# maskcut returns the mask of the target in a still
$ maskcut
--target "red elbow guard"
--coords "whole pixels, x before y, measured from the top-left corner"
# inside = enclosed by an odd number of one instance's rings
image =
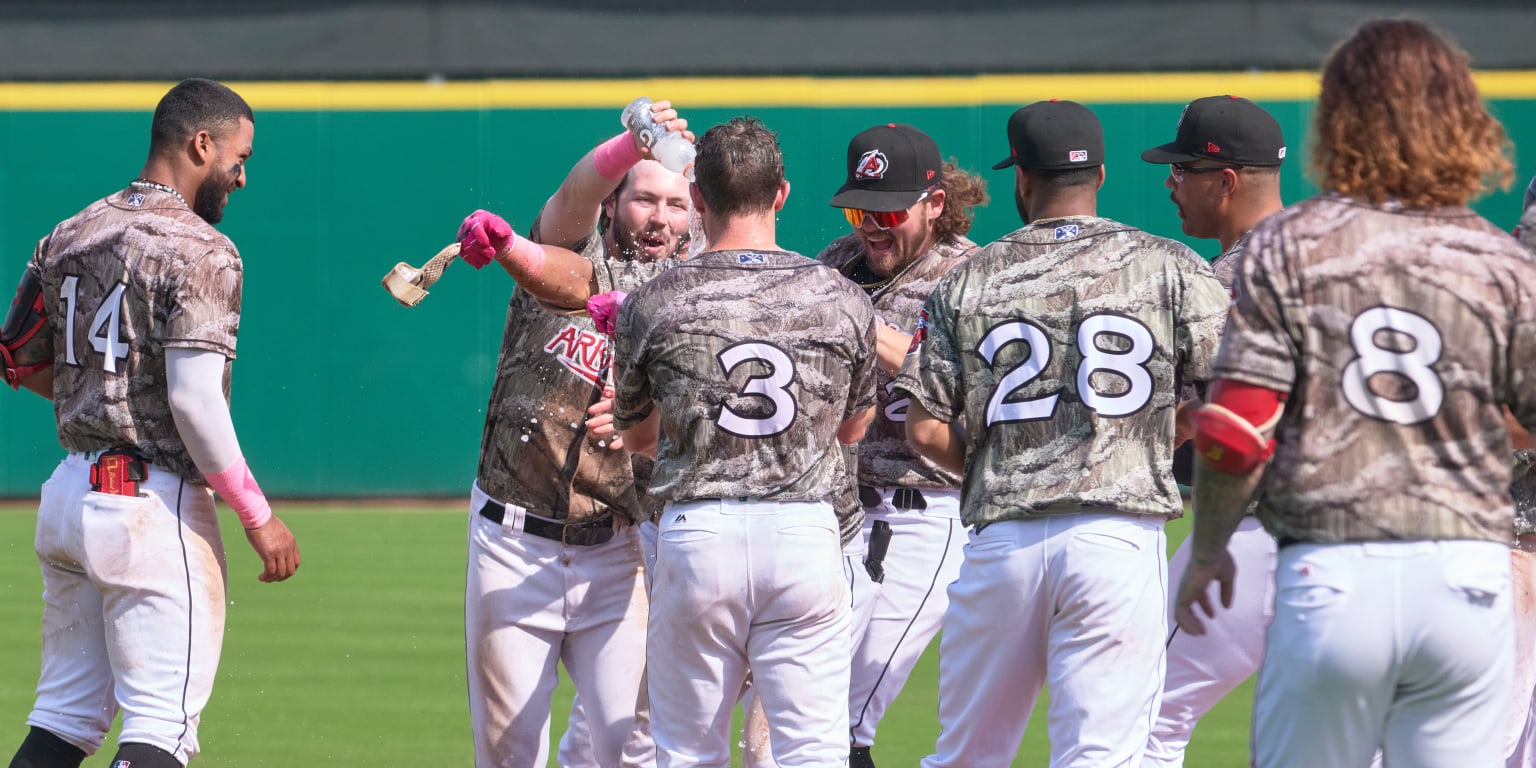
[[[1210,395],[1212,401],[1197,409],[1193,416],[1195,429],[1194,442],[1196,451],[1209,467],[1226,474],[1245,475],[1263,465],[1273,453],[1274,441],[1263,434],[1277,423],[1283,410],[1284,394],[1270,389],[1226,380],[1214,381]]]

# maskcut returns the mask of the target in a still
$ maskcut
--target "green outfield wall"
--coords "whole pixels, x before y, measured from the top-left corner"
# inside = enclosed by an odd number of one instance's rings
[[[674,98],[697,130],[743,112],[756,115],[780,132],[792,193],[780,219],[780,246],[811,255],[848,225],[826,201],[842,180],[847,138],[876,122],[909,122],[932,133],[944,153],[988,179],[993,200],[977,213],[972,238],[984,243],[1020,226],[1012,199],[1012,173],[989,170],[1007,151],[1004,126],[1013,108],[1043,97],[1077,98],[1093,107],[1104,123],[1109,153],[1100,214],[1168,236],[1182,237],[1164,186],[1166,168],[1140,162],[1139,151],[1170,139],[1183,104],[1192,97],[1227,92],[1249,95],[1278,116],[1291,147],[1282,181],[1288,203],[1314,191],[1302,176],[1314,75],[1285,73],[1265,75],[1178,75],[860,80],[787,79],[501,82],[458,84],[237,84],[258,111],[248,188],[233,195],[221,228],[235,240],[246,262],[245,298],[232,407],[245,453],[268,494],[279,496],[462,495],[471,483],[511,282],[500,270],[453,266],[420,307],[402,309],[379,286],[380,277],[398,260],[419,264],[452,239],[461,217],[478,207],[497,211],[523,231],[572,163],[597,142],[618,132],[618,111],[635,94]],[[95,85],[0,84],[0,289],[8,296],[35,244],[56,222],[134,179],[143,162],[151,109],[168,83]],[[61,456],[49,403],[29,393],[0,392],[0,497],[32,497]],[[1481,83],[1515,143],[1536,146],[1536,72],[1484,74]],[[1536,170],[1536,150],[1519,163],[1517,188],[1479,201],[1478,209],[1501,226],[1513,225],[1524,183]],[[1208,258],[1218,249],[1212,240],[1190,243]]]

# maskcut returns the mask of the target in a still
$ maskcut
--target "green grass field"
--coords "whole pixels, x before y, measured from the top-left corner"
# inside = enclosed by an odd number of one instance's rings
[[[265,585],[255,581],[259,568],[231,511],[222,515],[229,560],[229,618],[219,679],[200,728],[203,753],[193,765],[250,768],[381,768],[389,766],[472,766],[472,749],[465,691],[462,622],[466,522],[462,505],[409,507],[278,504],[278,510],[298,538],[305,564],[287,584]],[[32,550],[34,506],[19,503],[0,506],[0,679],[0,760],[22,740],[38,668],[41,579]],[[936,735],[937,645],[935,641],[883,723],[874,754],[883,766],[913,766],[930,751]],[[1191,768],[1246,765],[1251,681],[1203,719],[1186,762]],[[1044,702],[1038,705],[1015,766],[1042,765],[1046,754]],[[554,733],[561,732],[572,689],[563,684],[556,695]],[[106,768],[112,751],[110,746],[84,763],[90,768]],[[1169,526],[1170,547],[1188,531],[1184,520]]]

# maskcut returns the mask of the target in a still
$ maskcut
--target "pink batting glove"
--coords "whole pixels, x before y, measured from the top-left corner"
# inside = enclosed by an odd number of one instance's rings
[[[497,215],[484,210],[477,210],[463,221],[458,233],[461,258],[478,270],[492,262],[497,253],[508,246],[513,236],[512,228],[506,221]]]
[[[619,309],[627,296],[627,292],[620,290],[616,290],[594,295],[587,301],[587,312],[593,321],[597,331],[605,335],[613,335],[614,325]]]

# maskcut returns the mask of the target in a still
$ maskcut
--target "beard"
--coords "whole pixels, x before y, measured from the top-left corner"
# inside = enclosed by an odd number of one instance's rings
[[[198,187],[193,204],[193,212],[210,224],[217,224],[222,220],[228,194],[234,190],[235,173],[215,172],[209,174]]]
[[[1016,186],[1014,192],[1014,198],[1017,211],[1022,223],[1026,225],[1030,223],[1031,219],[1028,212],[1027,205],[1022,195]]]
[[[650,261],[658,259],[675,258],[681,253],[686,252],[689,237],[688,233],[680,233],[670,252],[653,257],[646,252],[641,240],[643,233],[642,228],[631,225],[621,217],[609,222],[619,257],[627,260]]]

